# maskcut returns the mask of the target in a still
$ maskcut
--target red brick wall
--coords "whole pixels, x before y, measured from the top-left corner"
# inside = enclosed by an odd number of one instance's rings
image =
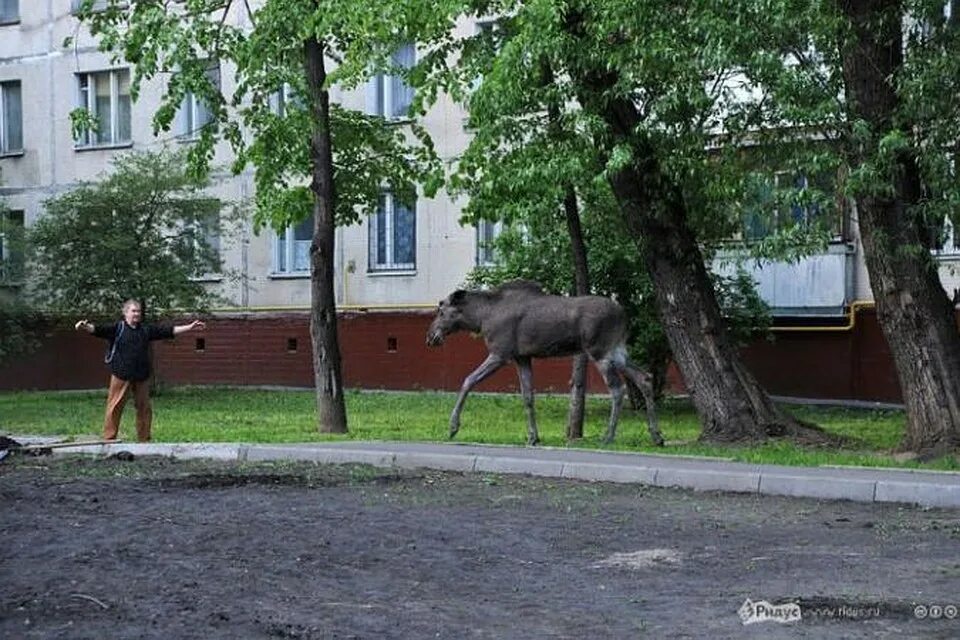
[[[155,342],[155,372],[163,381],[175,384],[207,384],[313,386],[308,314],[304,313],[238,316],[209,320],[206,331],[181,334],[175,340]],[[442,347],[430,349],[425,346],[425,335],[433,314],[405,312],[385,313],[341,313],[338,326],[342,352],[344,383],[349,387],[380,389],[459,389],[464,377],[486,358],[483,341],[464,334],[453,335]],[[109,373],[103,361],[106,342],[85,334],[61,331],[50,336],[39,351],[0,370],[0,389],[57,389],[102,387]],[[538,390],[564,391],[569,387],[570,358],[534,362],[534,380]],[[515,368],[509,364],[478,386],[480,391],[516,391],[518,386]],[[590,391],[602,392],[605,388],[596,370],[590,372]],[[290,340],[296,340],[295,350],[288,349]],[[203,350],[198,349],[198,340],[203,340]]]
[[[313,386],[308,315],[304,313],[239,315],[210,320],[207,331],[184,334],[172,341],[156,343],[157,372],[164,381],[175,384],[207,384]],[[873,310],[860,310],[854,328],[847,331],[777,331],[772,341],[760,339],[743,350],[746,363],[770,393],[800,397],[900,401],[900,393],[890,355]],[[427,349],[424,336],[433,314],[411,312],[342,313],[339,324],[345,386],[349,387],[381,389],[458,389],[464,377],[487,356],[482,340],[463,334],[451,336],[441,348]],[[0,369],[0,389],[59,389],[103,387],[108,373],[102,361],[106,343],[83,333],[63,332],[50,334],[40,351]],[[565,392],[569,384],[570,362],[568,358],[534,361],[534,378],[537,389]],[[516,391],[518,387],[514,366],[507,366],[479,386],[480,391]],[[590,370],[589,388],[593,393],[606,390],[594,368]],[[674,390],[682,390],[682,381],[674,368],[670,379]],[[288,349],[290,339],[296,340],[296,350]],[[197,339],[204,340],[203,350],[197,350]]]

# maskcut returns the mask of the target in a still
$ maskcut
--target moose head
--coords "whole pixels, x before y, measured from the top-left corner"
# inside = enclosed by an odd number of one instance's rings
[[[463,307],[468,294],[463,290],[457,290],[439,302],[436,316],[428,329],[426,341],[428,346],[435,347],[442,344],[446,336],[457,331],[468,328],[464,315]]]

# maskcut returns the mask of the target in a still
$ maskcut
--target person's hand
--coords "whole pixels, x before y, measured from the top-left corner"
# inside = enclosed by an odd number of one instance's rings
[[[193,320],[188,326],[188,330],[198,329],[203,330],[207,327],[204,322],[199,320]]]
[[[84,319],[78,321],[75,325],[75,330],[79,331],[80,330],[91,332],[93,331],[93,326],[90,322]]]

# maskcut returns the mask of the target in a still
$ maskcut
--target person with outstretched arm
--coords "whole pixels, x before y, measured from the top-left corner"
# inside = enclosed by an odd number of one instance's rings
[[[151,440],[152,410],[149,394],[150,361],[148,346],[150,341],[161,339],[170,339],[177,335],[196,329],[205,330],[205,324],[198,320],[180,326],[141,324],[142,310],[140,303],[133,299],[125,301],[122,308],[123,319],[114,324],[93,324],[84,319],[77,322],[74,328],[110,341],[110,345],[104,361],[110,366],[111,375],[109,383],[103,434],[105,440],[117,439],[123,409],[128,397],[132,392],[136,409],[136,428],[138,441],[147,442]]]

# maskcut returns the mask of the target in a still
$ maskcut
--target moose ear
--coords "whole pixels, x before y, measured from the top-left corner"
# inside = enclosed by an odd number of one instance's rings
[[[449,298],[451,305],[460,305],[464,301],[467,294],[465,290],[458,289],[451,294]]]

